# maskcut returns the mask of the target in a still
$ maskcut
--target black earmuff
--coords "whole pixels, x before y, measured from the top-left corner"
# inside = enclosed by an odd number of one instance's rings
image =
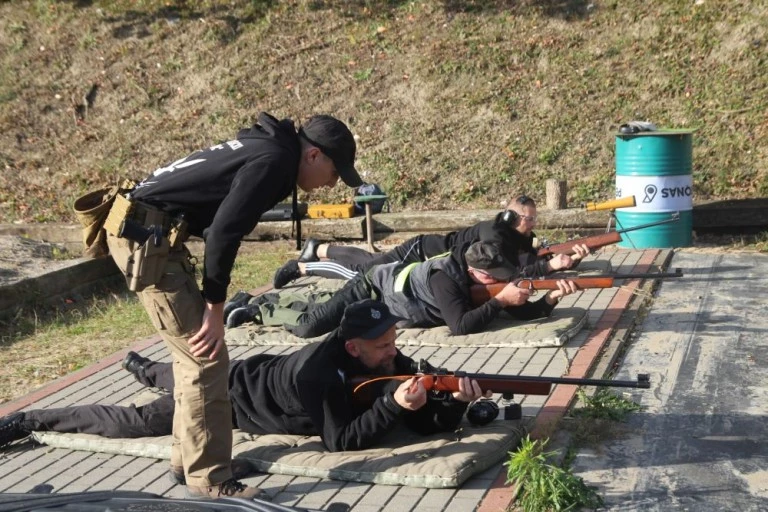
[[[468,409],[466,413],[466,417],[471,424],[477,426],[483,426],[488,424],[498,417],[499,413],[499,406],[493,401],[485,399],[481,399],[472,404]]]
[[[512,227],[516,227],[518,223],[519,219],[519,215],[513,210],[505,210],[502,216],[502,221],[508,224]]]

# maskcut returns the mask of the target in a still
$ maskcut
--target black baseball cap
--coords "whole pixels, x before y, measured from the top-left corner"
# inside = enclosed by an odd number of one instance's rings
[[[334,162],[335,167],[340,177],[345,184],[351,187],[360,187],[363,182],[354,166],[356,147],[356,143],[350,130],[343,122],[329,115],[314,115],[299,130],[299,135],[319,149]]]
[[[405,319],[392,314],[386,304],[370,299],[366,299],[351,304],[347,306],[340,324],[339,333],[342,338],[346,340],[354,338],[362,338],[367,340],[371,340],[377,338],[398,322]]]
[[[474,268],[482,270],[498,280],[507,281],[518,275],[518,268],[509,261],[502,253],[499,246],[495,243],[478,241],[470,245],[465,254],[465,258],[468,265]]]

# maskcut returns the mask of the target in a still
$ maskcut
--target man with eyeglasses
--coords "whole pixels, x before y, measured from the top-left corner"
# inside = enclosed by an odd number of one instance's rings
[[[556,271],[572,269],[586,256],[590,254],[589,248],[582,244],[574,246],[575,254],[571,256],[562,254],[555,255],[550,258],[539,258],[537,249],[534,245],[535,235],[533,231],[537,220],[537,209],[535,201],[527,195],[521,195],[512,199],[507,205],[507,210],[500,215],[504,222],[495,222],[491,228],[495,233],[489,238],[500,243],[505,256],[510,259],[515,259],[515,253],[520,265],[520,276],[525,277],[540,277]]]
[[[334,279],[350,279],[358,273],[364,273],[374,266],[399,261],[407,264],[426,260],[465,243],[481,240],[497,242],[510,262],[520,260],[519,275],[528,277],[541,276],[556,271],[572,268],[591,251],[584,245],[574,247],[576,254],[572,256],[557,255],[549,259],[540,259],[533,245],[534,235],[533,231],[537,217],[535,200],[525,195],[515,195],[508,201],[505,210],[496,215],[494,219],[479,222],[469,227],[443,235],[437,234],[426,234],[411,238],[388,252],[375,254],[356,247],[321,244],[315,239],[308,239],[298,259],[289,261],[276,271],[273,282],[274,288],[280,289],[293,280],[303,276],[316,276]],[[238,307],[243,307],[249,296],[241,293],[239,297],[240,304],[230,304],[225,316]],[[242,312],[227,322],[229,327],[237,325],[237,316],[245,316]]]
[[[367,274],[357,274],[338,291],[317,293],[310,296],[283,297],[275,293],[259,296],[246,308],[250,314],[248,320],[268,326],[282,326],[298,337],[311,338],[330,332],[339,321],[347,305],[364,299],[374,299],[385,303],[393,313],[403,318],[398,327],[430,327],[447,325],[452,334],[461,335],[481,332],[503,311],[522,321],[548,316],[562,297],[577,291],[576,285],[570,280],[558,280],[558,289],[549,291],[536,302],[527,302],[533,292],[516,285],[512,280],[518,275],[519,266],[505,257],[498,243],[480,241],[462,245],[443,255],[407,265],[397,262],[374,266]],[[492,284],[501,282],[509,282],[500,292],[487,302],[478,306],[472,303],[470,286],[474,284]]]

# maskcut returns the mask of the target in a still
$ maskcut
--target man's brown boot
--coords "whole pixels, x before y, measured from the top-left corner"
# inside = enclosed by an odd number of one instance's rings
[[[255,472],[251,464],[247,460],[243,459],[234,458],[231,462],[232,479],[240,479],[249,476]],[[186,485],[186,480],[184,470],[182,466],[177,466],[171,465],[169,472],[169,477],[172,482],[179,485]]]
[[[191,498],[213,499],[224,498],[240,498],[250,500],[258,499],[263,500],[269,500],[268,494],[262,490],[256,487],[250,487],[232,478],[220,484],[200,487],[190,486],[186,487],[187,496]]]

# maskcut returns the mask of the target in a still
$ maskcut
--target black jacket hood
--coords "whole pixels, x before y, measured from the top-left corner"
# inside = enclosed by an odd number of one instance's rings
[[[294,121],[287,118],[280,120],[265,112],[261,112],[257,117],[257,123],[248,128],[241,129],[237,135],[237,139],[246,139],[275,138],[284,146],[291,149],[295,149],[298,144],[298,136]]]

